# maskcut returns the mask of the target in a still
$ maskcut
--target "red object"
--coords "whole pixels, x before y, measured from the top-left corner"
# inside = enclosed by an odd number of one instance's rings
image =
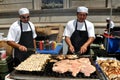
[[[6,53],[2,53],[1,58],[1,59],[5,59],[6,57]]]
[[[41,40],[39,43],[39,49],[42,50],[43,50],[43,42]]]
[[[104,33],[103,36],[107,38],[115,38],[113,36],[106,33]]]

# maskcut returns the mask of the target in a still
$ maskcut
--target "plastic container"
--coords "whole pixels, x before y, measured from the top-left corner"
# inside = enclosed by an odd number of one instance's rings
[[[51,48],[53,51],[56,47],[56,43],[57,42],[53,41],[51,43]]]
[[[0,60],[5,60],[6,58],[6,49],[4,48],[0,48]]]
[[[45,40],[44,45],[44,49],[46,50],[50,50],[50,41],[49,40]]]
[[[42,50],[44,49],[44,41],[40,41],[39,44],[39,49]]]
[[[13,58],[11,56],[7,56],[5,60],[0,60],[0,78],[2,78],[0,80],[2,79],[3,80],[4,80],[5,76],[12,71],[13,71]]]
[[[0,73],[7,72],[9,72],[13,70],[13,58],[11,56],[7,56],[5,60],[0,60]]]

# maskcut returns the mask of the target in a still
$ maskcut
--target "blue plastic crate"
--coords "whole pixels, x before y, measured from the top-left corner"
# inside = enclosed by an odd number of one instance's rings
[[[48,54],[59,54],[63,46],[62,45],[58,45],[57,44],[56,49],[52,50],[48,50],[44,49],[46,50],[40,50],[38,47],[37,49],[37,53]]]
[[[108,53],[120,53],[120,38],[106,38],[106,48]]]

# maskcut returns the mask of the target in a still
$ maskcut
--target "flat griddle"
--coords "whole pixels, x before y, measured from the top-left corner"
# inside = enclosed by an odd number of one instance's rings
[[[80,79],[79,80],[81,79],[82,80],[84,79],[85,80],[103,80],[101,79],[102,77],[100,73],[99,73],[97,69],[95,69],[97,70],[88,77],[84,76],[84,74],[82,73],[78,73],[76,77],[73,77],[71,73],[71,72],[62,73],[61,75],[61,73],[53,72],[52,69],[54,62],[48,62],[45,67],[43,71],[31,71],[33,72],[25,71],[19,71],[15,70],[11,73],[11,77],[15,78],[16,79],[26,79],[31,80],[29,79],[37,80],[35,79],[39,80],[40,79],[41,80],[43,78],[45,80],[45,79],[48,80],[48,79],[51,80],[74,80],[72,79],[76,80]],[[90,56],[80,56],[82,57],[86,58],[85,57],[89,58],[93,66],[94,65],[95,66],[94,62]]]

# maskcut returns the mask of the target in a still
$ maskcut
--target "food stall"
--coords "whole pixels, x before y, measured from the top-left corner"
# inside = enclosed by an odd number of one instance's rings
[[[49,80],[112,80],[112,79],[109,79],[109,77],[106,74],[103,69],[102,66],[103,67],[103,65],[109,66],[107,65],[108,63],[106,61],[102,61],[102,60],[105,60],[106,57],[104,57],[102,59],[97,57],[97,59],[95,61],[91,55],[65,55],[65,54],[57,54],[56,56],[55,54],[40,54],[40,53],[36,53],[36,54],[34,54],[34,57],[32,57],[33,55],[30,56],[28,59],[25,60],[24,62],[17,66],[10,74],[10,77],[14,79],[20,79],[21,80],[25,79],[25,80],[48,80],[49,79]],[[80,71],[78,71],[76,75],[73,74],[74,72],[75,71],[83,67],[76,67],[78,65],[80,66],[81,63],[84,63],[85,62],[85,64],[87,64],[87,67],[82,71],[87,70],[87,71],[93,70],[92,72],[91,71],[89,76],[88,75],[86,76],[86,74]],[[120,69],[120,61],[116,61],[116,59],[112,59],[115,60],[115,61],[111,61],[112,64],[110,64],[110,62],[109,62],[109,65],[114,66],[114,70],[116,65],[115,66],[113,64],[116,64],[116,62],[117,62],[117,71],[120,71],[118,69]],[[90,66],[89,64],[91,64],[94,67],[94,69],[91,69],[89,70],[90,67],[88,68],[88,66]],[[70,67],[68,70],[66,70],[68,68],[68,66],[72,66],[75,70],[72,71]],[[72,63],[67,63],[67,64],[63,65],[65,62],[63,61],[74,62],[75,64]],[[60,68],[58,70],[55,70],[53,69],[54,66],[55,68],[60,66]],[[80,59],[86,59],[86,60],[82,60],[82,62],[80,61]],[[107,60],[107,59],[110,59],[111,60],[108,56],[106,60],[109,61],[109,60]],[[114,78],[118,78],[119,79],[119,77],[114,77]],[[80,64],[77,63],[76,62],[80,62]],[[61,63],[61,64],[57,65],[58,63]],[[120,74],[119,72],[118,73],[117,75]],[[87,61],[86,60],[89,60],[89,62]],[[100,61],[102,61],[101,64]],[[67,64],[70,64],[70,65],[67,65]],[[30,58],[31,56],[32,58]],[[65,68],[65,69],[62,68]],[[23,63],[25,63],[23,64]],[[95,69],[95,71],[94,70]],[[110,77],[110,78],[112,78]],[[30,60],[30,61],[29,61]],[[27,61],[28,61],[28,62]],[[75,66],[74,65],[75,65]],[[33,67],[32,67],[33,66]],[[81,70],[82,70],[82,69]],[[64,71],[63,71],[64,70]],[[94,71],[94,72],[93,71]]]
[[[45,48],[41,50],[40,45],[37,48],[35,52],[36,52],[35,57],[30,59],[31,60],[30,62],[26,62],[29,58],[25,60],[27,66],[21,66],[24,62],[19,65],[11,72],[9,76],[14,79],[29,80],[112,80],[113,78],[115,79],[119,79],[119,76],[120,74],[118,71],[117,74],[118,75],[114,74],[115,76],[109,77],[102,67],[107,64],[113,67],[113,65],[117,63],[117,68],[115,65],[113,70],[120,70],[120,61],[116,61],[116,59],[116,58],[112,60],[115,60],[115,61],[111,61],[113,64],[109,64],[106,61],[102,61],[103,64],[100,63],[100,61],[105,59],[108,61],[107,59],[111,59],[111,56],[109,56],[107,51],[105,50],[99,49],[99,47],[97,47],[98,49],[99,50],[95,52],[91,55],[74,55],[60,54],[61,52],[62,54],[61,50],[63,45],[59,43],[57,43],[57,45],[55,49],[53,50],[47,49]],[[87,67],[83,69],[83,71],[85,70],[90,71],[93,69],[87,70],[89,69],[88,66],[90,66],[89,63],[94,67],[95,71],[93,70],[95,72],[91,72],[89,76],[85,76],[87,75],[79,70],[80,66],[77,67],[75,66],[79,64],[75,62],[79,62],[80,59],[86,59],[90,61],[91,62],[84,63],[88,65]],[[67,61],[70,62],[74,61],[75,64],[70,63],[66,63],[71,65],[67,65],[63,66],[65,60],[69,60]],[[63,67],[60,67],[57,71],[52,68],[54,67],[58,67],[57,62],[63,64],[59,64]],[[99,56],[103,58],[98,58],[99,57],[95,53],[105,54],[104,55],[99,55]],[[74,69],[72,72],[72,68],[70,68],[67,70],[65,70],[69,67],[66,66],[72,66],[75,70]],[[74,77],[73,72],[77,70],[78,70],[80,71],[76,72],[76,74]],[[60,71],[60,70],[65,67],[66,69],[62,69],[65,71]],[[34,66],[34,68],[31,68],[31,66]],[[96,56],[97,58],[95,59],[94,59]],[[42,62],[42,65],[38,65],[41,64]],[[104,51],[104,53],[101,52]],[[41,56],[43,57],[38,57]],[[50,57],[45,57],[48,56]],[[39,41],[38,43],[40,43]],[[84,61],[86,60],[82,60]],[[113,75],[112,73],[111,75]],[[115,68],[116,67],[116,69]]]
[[[19,65],[11,72],[9,76],[14,79],[24,80],[22,79],[29,80],[60,80],[113,80],[109,78],[106,74],[102,68],[101,64],[99,64],[99,60],[101,59],[93,59],[93,56],[91,55],[70,55],[64,54],[54,53],[54,50],[42,50],[38,49],[36,52],[36,54],[32,55]],[[87,64],[83,66],[86,68],[84,69],[82,69],[84,67],[80,67],[81,65],[81,63]],[[63,65],[65,62],[66,60],[68,63],[64,65]],[[81,60],[79,59],[87,59],[85,60],[79,61]],[[89,67],[87,66],[91,66],[92,64],[92,68]],[[104,60],[102,65],[103,65],[105,61]],[[76,64],[71,63],[69,62],[73,62]],[[58,63],[62,63],[60,64],[58,66]],[[86,70],[85,73],[84,74],[84,70]],[[56,71],[57,66],[58,68]],[[90,75],[86,74],[89,73]],[[102,61],[104,59],[103,57]],[[55,68],[55,69],[53,68],[54,66]],[[75,70],[75,75],[74,73]],[[42,51],[42,55],[41,53]],[[119,61],[118,63],[120,63]],[[78,64],[78,68],[77,66]],[[60,69],[59,67],[60,65]],[[70,67],[71,65],[72,67]],[[70,68],[68,68],[69,66]],[[89,68],[91,69],[89,70]],[[115,76],[114,78],[116,78]],[[35,57],[32,57],[33,56]],[[31,57],[33,58],[30,58]],[[89,61],[86,61],[87,60]],[[72,68],[73,67],[73,70]],[[117,68],[118,70],[118,67]]]

